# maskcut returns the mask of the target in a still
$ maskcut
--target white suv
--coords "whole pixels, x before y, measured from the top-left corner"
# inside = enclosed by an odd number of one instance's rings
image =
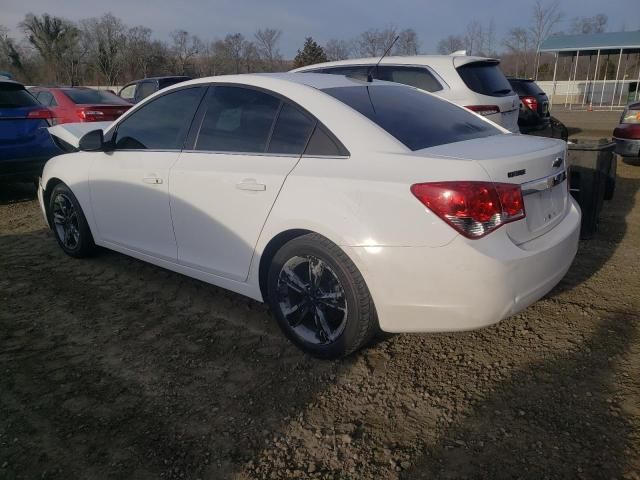
[[[352,59],[311,65],[294,70],[292,72],[307,72],[335,74],[364,79],[371,73],[372,78],[406,84],[435,94],[482,115],[512,132],[518,133],[519,98],[500,69],[498,60],[494,59],[461,55],[427,55],[423,56],[393,56],[383,58],[377,67],[379,58]]]

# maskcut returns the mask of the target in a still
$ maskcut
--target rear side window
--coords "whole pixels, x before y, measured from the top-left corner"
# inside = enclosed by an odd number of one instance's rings
[[[38,102],[45,106],[57,106],[57,102],[56,102],[54,97],[53,94],[47,91],[41,91],[36,94],[36,98]]]
[[[186,135],[189,129],[196,110],[205,91],[205,87],[194,87],[175,91],[154,99],[135,111],[118,125],[116,133],[116,149],[143,149],[166,150],[178,150],[182,149]]]
[[[418,67],[390,66],[384,66],[382,65],[372,70],[376,79],[399,83],[419,88],[426,91],[433,92],[442,90],[442,86],[434,76],[427,69]]]
[[[95,105],[99,104],[118,105],[128,105],[128,103],[111,92],[89,89],[65,89],[64,92],[67,97],[75,104],[91,104]]]
[[[462,108],[431,95],[405,86],[379,85],[330,88],[322,90],[351,107],[375,123],[413,151],[434,146],[494,135],[501,133],[498,129]]]
[[[206,99],[206,111],[197,137],[195,149],[200,150],[236,152],[265,152],[275,119],[281,104],[280,99],[266,93],[252,89],[228,86],[218,86],[211,89]]]
[[[0,108],[18,108],[39,105],[38,101],[21,85],[4,83],[0,82]]]
[[[368,71],[372,66],[345,66],[343,67],[336,67],[328,68],[322,71],[322,73],[341,75],[347,76],[353,78],[363,80],[367,80]]]
[[[310,139],[304,152],[304,156],[328,156],[332,157],[345,156],[349,156],[349,153],[345,147],[332,135],[328,133],[322,125],[318,124],[315,129]]]
[[[536,96],[540,94],[544,94],[544,92],[535,82],[531,81],[514,80],[510,80],[510,83],[514,91],[520,96]]]
[[[302,154],[316,121],[291,104],[285,103],[279,113],[269,144],[268,153],[293,154]]]
[[[496,62],[473,62],[458,67],[457,71],[468,88],[477,93],[484,95],[498,97],[512,95],[513,93],[511,86]]]

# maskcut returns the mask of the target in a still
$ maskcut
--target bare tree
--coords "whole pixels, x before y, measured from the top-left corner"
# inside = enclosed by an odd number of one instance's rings
[[[24,21],[20,24],[29,42],[41,56],[44,61],[47,71],[54,81],[59,82],[65,74],[64,69],[65,57],[74,49],[79,39],[79,32],[76,26],[71,22],[65,19],[45,14],[40,17],[30,13],[26,15]]]
[[[82,21],[83,40],[85,44],[90,64],[108,85],[115,85],[122,71],[125,61],[127,41],[126,34],[126,28],[122,20],[109,13],[99,18],[93,18]]]
[[[381,30],[377,29],[371,29],[362,33],[356,41],[356,47],[359,54],[365,57],[377,57],[383,55],[386,50],[390,46],[397,34],[397,28],[392,26],[391,26]]]
[[[464,39],[459,35],[450,35],[445,38],[439,41],[437,45],[437,51],[439,54],[446,55],[450,54],[456,51],[464,50],[465,46]]]
[[[481,54],[483,48],[484,42],[484,30],[482,25],[479,21],[475,20],[467,24],[465,35],[464,37],[465,47],[468,55],[476,55]]]
[[[343,40],[334,39],[330,39],[324,46],[324,51],[329,61],[334,61],[348,59],[352,50],[352,46],[347,41]]]
[[[258,30],[255,34],[255,48],[258,56],[263,63],[267,71],[274,71],[279,69],[282,61],[282,57],[279,51],[278,46],[282,33],[280,30],[268,28]]]
[[[204,49],[204,45],[198,37],[184,30],[178,30],[171,33],[172,43],[171,53],[172,53],[175,66],[175,74],[184,75],[187,73],[187,67],[190,61],[200,52]]]
[[[412,29],[405,29],[399,33],[399,38],[394,46],[393,51],[395,55],[417,55],[419,51],[419,42],[417,33]]]
[[[517,27],[509,30],[509,31],[503,42],[504,45],[515,61],[514,70],[512,73],[516,76],[527,75],[528,66],[531,62],[532,55],[535,55],[535,51],[532,51],[533,42],[529,32],[527,29],[521,27]]]
[[[574,17],[571,23],[571,27],[570,32],[574,34],[583,34],[602,33],[606,31],[608,19],[607,15],[601,13],[591,17]]]
[[[234,68],[233,73],[241,73],[241,68],[243,57],[243,48],[246,41],[244,37],[241,33],[237,33],[233,34],[227,34],[223,42],[225,56],[232,62]]]
[[[532,23],[529,29],[534,45],[536,52],[539,51],[541,45],[551,34],[559,22],[563,19],[564,15],[560,8],[560,4],[558,0],[554,0],[547,5],[544,4],[543,0],[536,0],[533,9]]]

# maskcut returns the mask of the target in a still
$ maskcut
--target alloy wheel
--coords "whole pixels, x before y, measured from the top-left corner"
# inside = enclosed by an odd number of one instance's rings
[[[313,255],[293,256],[283,265],[278,276],[277,291],[278,305],[283,316],[295,334],[306,342],[318,345],[324,345],[332,343],[343,333],[347,320],[347,304],[344,289],[337,276],[327,263]]]
[[[70,250],[74,250],[78,245],[80,240],[80,233],[78,213],[69,197],[63,193],[58,193],[54,199],[53,210],[53,220],[56,234],[62,243],[64,247]]]

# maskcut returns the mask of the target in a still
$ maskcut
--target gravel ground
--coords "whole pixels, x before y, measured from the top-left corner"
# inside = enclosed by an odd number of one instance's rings
[[[302,354],[282,337],[266,308],[256,302],[106,250],[88,261],[65,257],[46,228],[28,189],[0,187],[0,479],[246,479],[321,478],[325,479],[502,478],[640,479],[640,269],[640,167],[619,163],[616,197],[603,210],[600,233],[582,245],[570,273],[552,293],[519,315],[479,332],[439,335],[399,335],[380,338],[374,345],[340,362],[317,361]]]

